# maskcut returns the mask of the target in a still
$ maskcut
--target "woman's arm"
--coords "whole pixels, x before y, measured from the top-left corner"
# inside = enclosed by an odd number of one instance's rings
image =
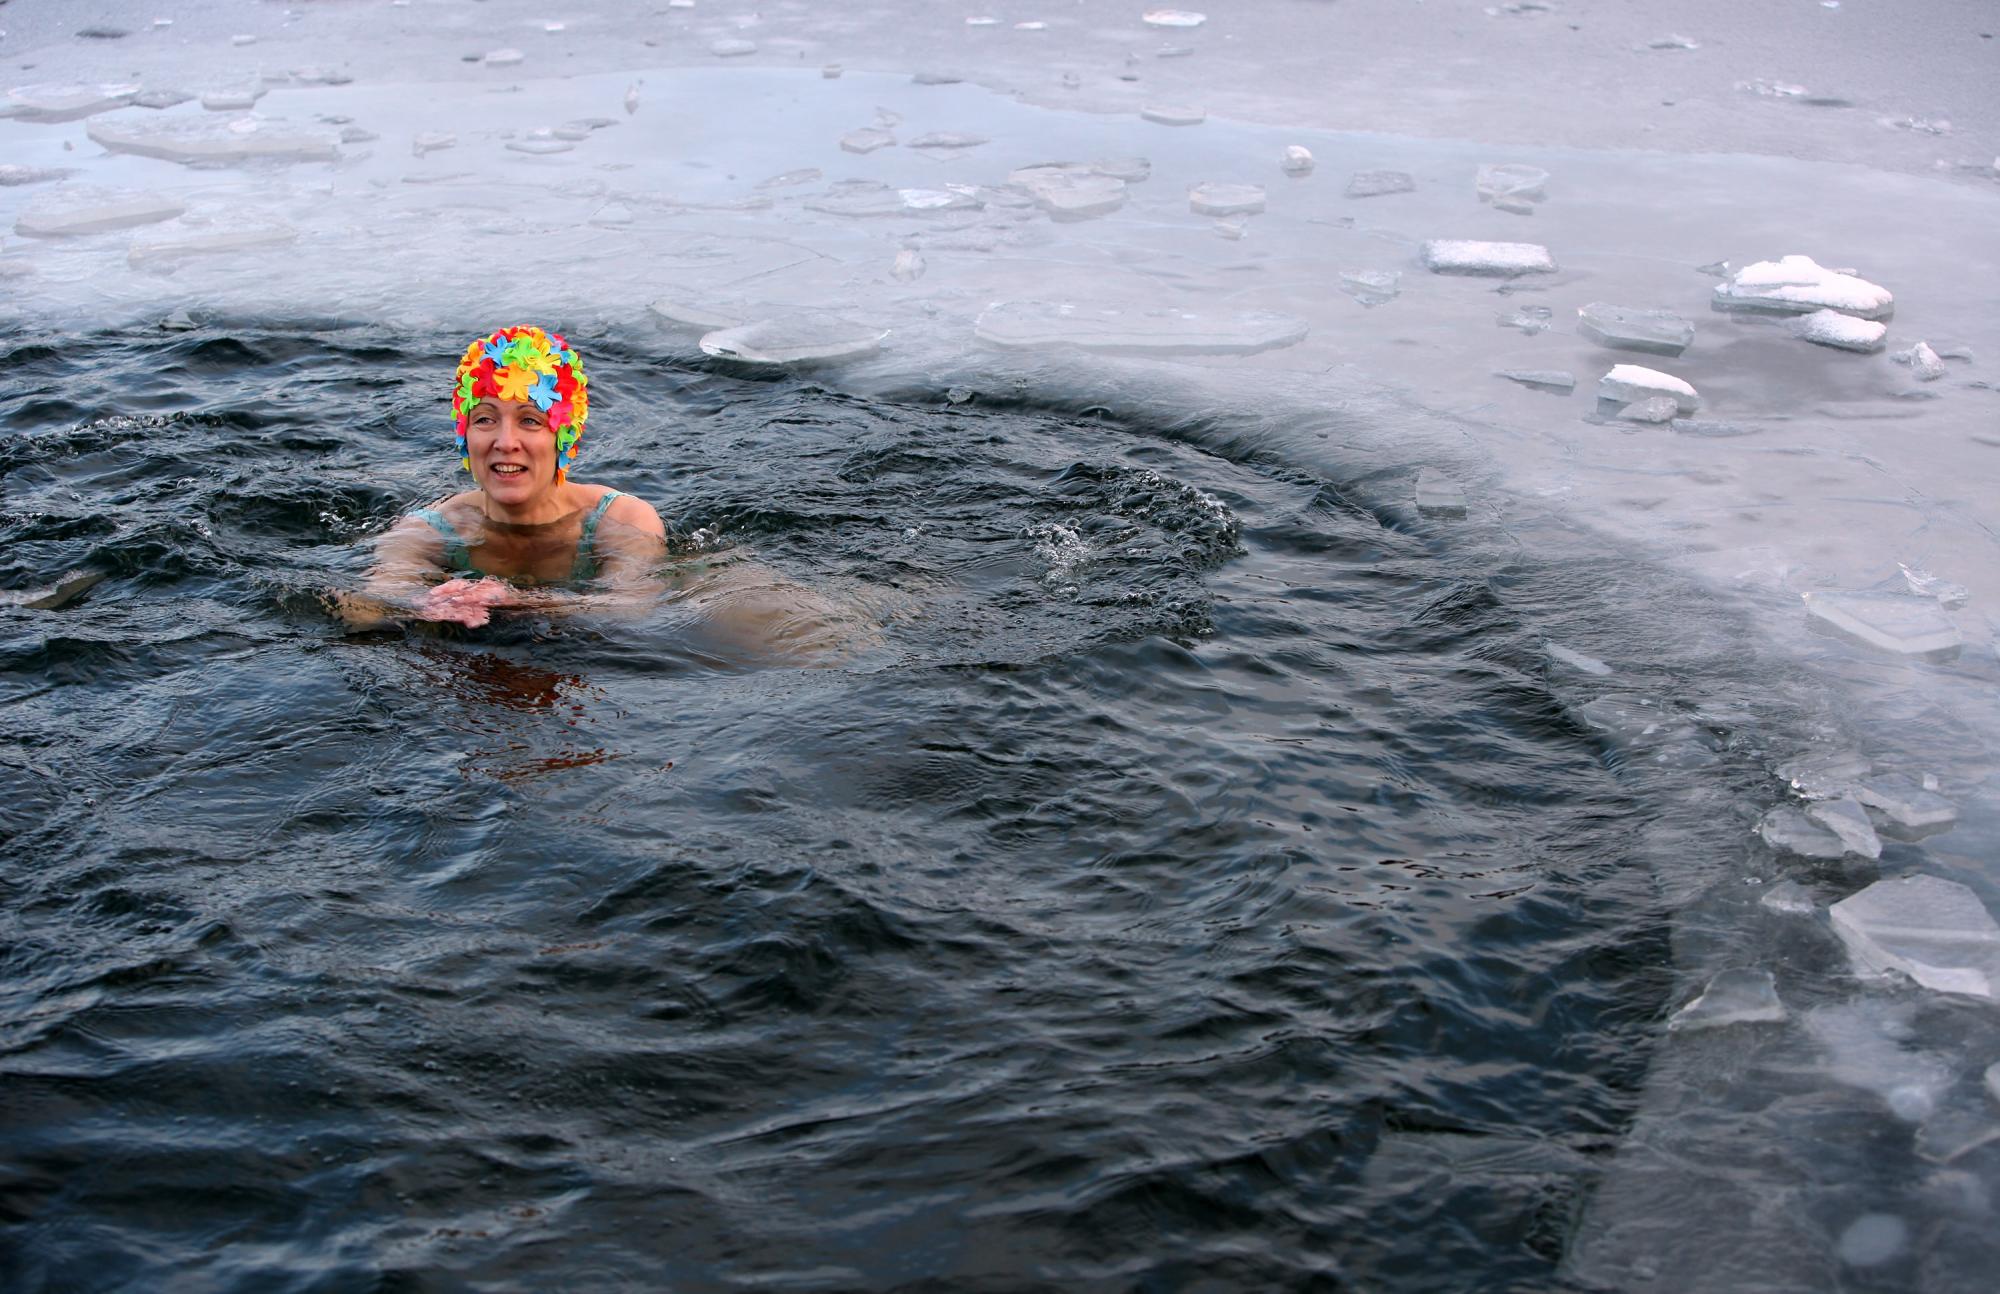
[[[359,591],[334,593],[331,599],[333,612],[352,629],[373,629],[400,618],[425,617],[421,609],[445,566],[443,538],[436,530],[416,517],[404,516],[375,540],[375,561]]]

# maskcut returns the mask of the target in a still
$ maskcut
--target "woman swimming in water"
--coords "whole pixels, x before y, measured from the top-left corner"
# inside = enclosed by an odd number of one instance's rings
[[[469,344],[458,366],[452,398],[459,456],[477,486],[407,514],[377,540],[375,567],[361,592],[336,596],[334,609],[351,628],[375,628],[402,618],[483,626],[495,609],[632,611],[670,600],[689,611],[688,627],[736,653],[787,658],[846,653],[876,638],[872,618],[784,580],[755,562],[724,558],[668,569],[664,524],[650,503],[612,488],[568,479],[589,412],[589,390],[580,357],[563,337],[528,325],[501,329]]]
[[[665,527],[650,503],[612,488],[568,479],[589,413],[588,381],[580,357],[564,338],[527,325],[500,329],[468,345],[457,369],[452,398],[459,456],[477,485],[403,517],[377,543],[377,565],[362,595],[342,598],[339,611],[351,625],[366,626],[402,616],[474,626],[486,623],[493,607],[546,605],[545,586],[581,586],[594,582],[635,591],[664,556]],[[440,569],[453,577],[435,584]]]

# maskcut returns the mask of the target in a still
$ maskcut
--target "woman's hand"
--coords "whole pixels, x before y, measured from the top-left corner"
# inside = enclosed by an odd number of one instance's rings
[[[457,577],[428,590],[416,603],[414,611],[417,616],[427,620],[458,623],[471,628],[488,624],[493,606],[520,605],[525,599],[520,598],[517,591],[501,580]]]

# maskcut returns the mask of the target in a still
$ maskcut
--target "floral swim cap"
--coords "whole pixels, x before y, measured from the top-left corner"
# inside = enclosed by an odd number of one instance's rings
[[[561,335],[553,335],[533,326],[504,327],[469,344],[458,366],[453,399],[457,446],[464,469],[471,471],[467,438],[471,408],[481,399],[532,401],[547,417],[556,437],[558,462],[555,480],[562,483],[573,460],[588,414],[587,381],[580,358]]]

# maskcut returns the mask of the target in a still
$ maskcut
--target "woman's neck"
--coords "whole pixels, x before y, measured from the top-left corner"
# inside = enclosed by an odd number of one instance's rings
[[[489,523],[523,528],[547,525],[565,519],[578,509],[571,504],[569,487],[562,483],[534,499],[513,505],[499,503],[482,489],[478,506]]]

